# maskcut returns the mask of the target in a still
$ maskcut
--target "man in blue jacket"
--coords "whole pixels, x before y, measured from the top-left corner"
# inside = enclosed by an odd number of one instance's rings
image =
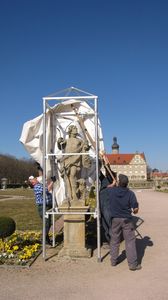
[[[133,191],[129,190],[128,185],[128,178],[126,175],[120,174],[118,178],[118,186],[112,188],[108,188],[108,194],[110,201],[110,207],[112,219],[110,248],[111,247],[110,253],[111,255],[111,262],[112,266],[116,266],[118,262],[119,248],[122,234],[125,241],[126,255],[128,263],[129,269],[133,271],[141,269],[141,265],[138,264],[137,259],[136,240],[135,235],[135,231],[134,226],[132,220],[132,211],[134,214],[138,213],[139,206],[135,195]]]
[[[33,176],[30,176],[29,179],[30,184],[33,188],[35,197],[36,204],[40,218],[43,219],[43,187],[42,183],[39,183],[38,179]],[[46,210],[49,210],[52,206],[52,193],[51,193],[53,186],[53,180],[51,180],[47,187],[46,192]],[[48,218],[46,218],[45,226],[46,232],[46,244],[52,245],[52,244],[49,237],[49,233],[51,225],[51,216],[50,214]]]

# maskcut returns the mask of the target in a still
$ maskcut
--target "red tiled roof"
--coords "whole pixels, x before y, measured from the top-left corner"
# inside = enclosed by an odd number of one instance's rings
[[[110,165],[124,165],[129,164],[136,154],[135,153],[133,154],[106,154],[107,157],[109,161]],[[141,157],[142,158],[146,161],[144,153],[138,153]]]
[[[165,173],[161,172],[151,172],[151,176],[154,177],[168,177],[168,173],[164,172]]]

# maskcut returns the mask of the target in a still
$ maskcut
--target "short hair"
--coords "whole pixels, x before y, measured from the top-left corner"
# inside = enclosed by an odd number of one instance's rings
[[[118,176],[119,180],[119,186],[123,187],[127,187],[127,186],[129,182],[128,177],[127,176],[123,174],[119,174],[119,178]]]

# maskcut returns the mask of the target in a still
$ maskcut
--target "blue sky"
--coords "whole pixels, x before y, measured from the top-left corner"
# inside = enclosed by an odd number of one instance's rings
[[[168,170],[168,146],[167,129],[168,99],[168,2],[161,0],[115,0],[106,0],[102,1],[96,0],[61,0],[40,0],[7,0],[0,3],[0,86],[1,98],[0,121],[1,134],[0,153],[13,155],[19,158],[29,156],[19,140],[24,122],[33,118],[42,113],[42,97],[57,91],[73,86],[91,93],[96,94],[99,98],[99,114],[103,131],[106,152],[110,154],[113,137],[117,137],[120,148],[120,153],[127,153],[144,152],[149,166],[164,171]]]

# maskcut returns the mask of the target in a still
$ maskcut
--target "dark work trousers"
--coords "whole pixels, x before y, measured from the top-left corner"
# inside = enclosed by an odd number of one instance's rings
[[[46,238],[48,236],[51,225],[51,215],[49,215],[47,219],[46,217]],[[43,205],[37,205],[39,215],[42,220],[43,218]],[[50,209],[51,207],[46,206],[46,210]]]
[[[135,267],[137,264],[137,259],[136,242],[135,235],[134,226],[131,220],[123,218],[113,218],[112,220],[111,233],[110,251],[111,257],[111,262],[116,264],[119,253],[119,249],[121,240],[122,233],[125,241],[125,245],[126,255],[129,267]]]

